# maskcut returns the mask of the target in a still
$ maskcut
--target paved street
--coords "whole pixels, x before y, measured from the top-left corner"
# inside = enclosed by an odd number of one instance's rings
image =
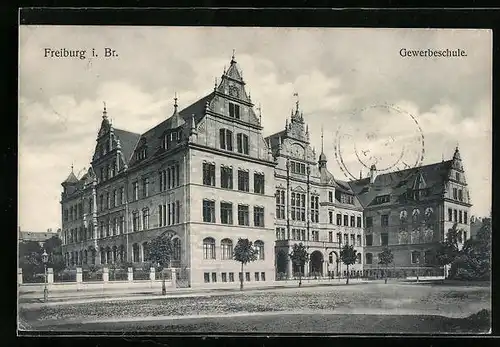
[[[451,286],[435,284],[389,284],[372,283],[368,284],[275,289],[271,290],[250,290],[242,292],[212,293],[200,295],[141,298],[122,300],[98,300],[62,305],[20,304],[20,320],[22,330],[66,330],[89,331],[102,330],[125,331],[132,329],[144,330],[187,331],[241,331],[296,332],[295,323],[305,332],[367,332],[378,333],[377,323],[382,325],[381,331],[411,331],[413,326],[420,326],[427,331],[442,331],[446,326],[448,330],[467,330],[463,322],[471,315],[485,309],[490,310],[490,288],[486,286]],[[351,331],[345,327],[351,326],[344,322],[353,323]],[[282,324],[271,323],[279,320]]]

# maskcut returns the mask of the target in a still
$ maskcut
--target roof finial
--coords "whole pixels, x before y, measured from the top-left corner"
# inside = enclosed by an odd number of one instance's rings
[[[362,169],[360,169],[360,174],[359,179],[362,179]]]
[[[444,162],[444,152],[442,152],[442,162]]]
[[[178,104],[177,103],[178,97],[177,99],[177,94],[175,91],[174,96],[174,113],[177,113]]]
[[[224,64],[223,74],[225,75],[226,73],[226,67]]]
[[[262,115],[262,110],[260,102],[258,107],[259,115],[259,122],[261,125]]]
[[[214,92],[217,88],[217,77],[215,77],[214,90]]]
[[[322,124],[321,131],[321,151],[323,154],[324,150],[324,135],[323,126]]]
[[[231,59],[231,63],[234,63],[235,61],[235,49],[233,49],[232,58]]]
[[[104,106],[103,111],[103,119],[107,119],[107,116],[106,103],[107,102],[103,101]]]
[[[297,99],[296,102],[296,111],[300,110],[299,109],[299,96],[297,92],[295,92],[294,95]]]

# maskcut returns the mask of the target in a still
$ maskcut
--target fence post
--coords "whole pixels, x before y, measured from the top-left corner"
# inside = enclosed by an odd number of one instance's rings
[[[102,277],[103,282],[108,282],[109,280],[109,271],[108,267],[103,267],[102,272],[103,270]]]
[[[23,279],[22,268],[18,268],[18,284],[22,284],[23,283]]]
[[[50,284],[54,283],[54,277],[53,268],[47,268],[47,283]]]
[[[176,288],[176,270],[177,269],[173,268],[171,270],[171,280],[172,288]]]
[[[133,269],[132,267],[128,267],[128,281],[131,282],[133,281]]]
[[[150,280],[153,281],[155,280],[155,269],[156,268],[152,267],[150,269]]]
[[[83,281],[83,276],[82,269],[81,267],[77,267],[76,270],[76,282],[78,283],[82,283]]]

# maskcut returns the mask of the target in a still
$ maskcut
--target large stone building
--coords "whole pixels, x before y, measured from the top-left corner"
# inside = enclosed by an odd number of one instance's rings
[[[346,243],[354,245],[359,254],[357,263],[350,267],[351,275],[373,275],[381,271],[376,256],[386,244],[395,254],[395,268],[412,271],[431,262],[430,251],[456,221],[464,231],[463,239],[469,238],[467,221],[470,205],[466,182],[458,148],[452,160],[412,169],[410,174],[377,174],[375,167],[370,173],[370,177],[348,182],[336,179],[327,168],[327,158],[322,148],[318,159],[310,144],[310,135],[298,102],[283,130],[264,139],[260,115],[256,115],[234,56],[212,92],[179,112],[176,97],[172,116],[141,135],[116,128],[110,123],[105,107],[90,168],[80,179],[72,172],[62,184],[64,190],[61,197],[63,250],[68,267],[126,262],[141,266],[149,266],[147,242],[163,232],[172,235],[174,249],[171,267],[187,270],[190,286],[208,283],[235,282],[242,276],[248,281],[266,281],[293,276],[299,271],[311,276],[346,276],[346,269],[340,261],[340,250]],[[250,239],[258,250],[258,260],[247,265],[241,274],[240,264],[232,259],[233,248],[240,237]],[[294,243],[304,243],[311,257],[303,269],[299,269],[289,261],[288,255]]]
[[[102,264],[125,261],[136,263],[148,263],[147,242],[165,231],[172,235],[174,249],[172,267],[190,270],[190,285],[211,282],[233,282],[244,276],[247,281],[264,281],[274,278],[274,160],[262,134],[260,118],[255,113],[236,62],[233,57],[219,84],[206,96],[178,113],[176,99],[173,115],[144,134],[134,134],[116,128],[110,124],[105,109],[90,170],[80,180],[72,173],[63,183],[62,207],[65,251],[67,264]],[[239,263],[232,259],[233,248],[240,237],[250,239],[258,251],[258,260],[246,266],[245,273],[241,275]]]

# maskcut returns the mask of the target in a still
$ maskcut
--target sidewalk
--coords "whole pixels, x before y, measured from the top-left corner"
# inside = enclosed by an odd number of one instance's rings
[[[228,295],[232,295],[240,293],[249,293],[259,291],[268,290],[291,289],[298,288],[298,282],[287,281],[282,283],[274,283],[263,286],[246,286],[242,292],[236,282],[234,287],[229,288],[186,288],[168,289],[166,295],[161,295],[157,289],[146,292],[136,292],[118,291],[103,293],[101,290],[80,292],[63,292],[49,293],[49,297],[48,302],[43,302],[43,293],[35,293],[25,294],[19,297],[18,302],[20,307],[27,308],[35,308],[45,306],[54,306],[95,302],[127,301],[132,300],[146,300],[165,299],[185,297],[200,297]],[[345,286],[345,281],[331,280],[333,281],[306,281],[302,282],[302,287],[339,286]],[[356,280],[350,281],[349,285],[364,284],[369,283],[369,281]]]

